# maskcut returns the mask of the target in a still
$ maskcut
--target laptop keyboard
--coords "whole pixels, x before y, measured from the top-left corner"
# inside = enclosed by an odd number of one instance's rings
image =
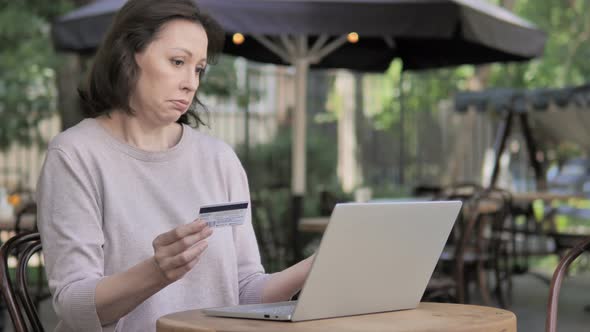
[[[252,307],[239,307],[241,306],[236,307],[224,308],[224,311],[233,312],[245,312],[265,314],[272,315],[272,316],[287,315],[292,314],[295,308],[296,301],[292,301],[292,303],[278,304],[271,304]]]

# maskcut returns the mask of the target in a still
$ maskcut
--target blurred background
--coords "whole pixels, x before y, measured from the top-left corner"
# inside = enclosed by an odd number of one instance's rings
[[[590,87],[590,2],[585,0],[497,0],[488,2],[501,6],[533,23],[548,34],[543,56],[524,62],[458,66],[450,68],[404,71],[401,60],[393,60],[385,73],[378,74],[339,69],[313,70],[309,72],[307,92],[306,192],[303,198],[302,218],[328,217],[336,202],[398,199],[442,191],[459,183],[489,188],[493,177],[496,186],[512,193],[548,191],[576,197],[556,200],[531,199],[529,213],[512,214],[517,223],[525,224],[528,217],[544,220],[550,212],[558,231],[570,234],[588,234],[590,211],[590,145],[589,129]],[[51,37],[51,23],[61,15],[90,2],[86,0],[0,0],[0,214],[15,215],[34,200],[35,188],[47,144],[56,134],[80,121],[76,90],[92,63],[93,55],[56,52]],[[204,118],[208,126],[198,129],[225,140],[236,150],[248,174],[252,193],[254,221],[265,265],[270,272],[285,268],[296,257],[290,241],[297,235],[303,257],[314,251],[321,234],[316,232],[293,233],[291,209],[291,132],[295,101],[295,68],[261,63],[223,54],[217,64],[209,67],[199,92],[207,108]],[[538,255],[527,263],[550,276],[559,259],[560,255]],[[535,144],[532,154],[524,126],[511,125],[506,129],[507,114],[528,114],[529,131]],[[574,275],[588,270],[588,259],[575,262]],[[3,226],[2,241],[14,234],[14,222]]]

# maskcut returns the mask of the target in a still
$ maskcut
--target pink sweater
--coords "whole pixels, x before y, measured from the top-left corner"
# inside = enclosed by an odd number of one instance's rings
[[[260,262],[259,253],[249,214],[245,225],[215,229],[208,241],[209,245],[198,264],[183,278],[158,292],[116,323],[108,326],[101,326],[97,315],[94,297],[97,283],[104,277],[126,270],[153,255],[152,241],[158,235],[195,219],[201,205],[250,199],[246,175],[235,153],[224,143],[184,125],[181,141],[174,147],[164,152],[149,152],[137,149],[114,138],[93,119],[86,119],[76,126],[58,135],[50,144],[38,186],[38,225],[41,232],[48,279],[53,298],[53,304],[60,321],[56,331],[155,331],[155,322],[161,316],[173,312],[200,308],[261,302],[262,290],[268,278]]]

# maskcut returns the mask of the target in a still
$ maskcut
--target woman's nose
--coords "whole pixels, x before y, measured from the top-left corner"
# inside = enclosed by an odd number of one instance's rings
[[[183,80],[182,79],[181,88],[184,90],[194,91],[198,88],[199,82],[199,76],[190,70],[189,73],[185,76]]]

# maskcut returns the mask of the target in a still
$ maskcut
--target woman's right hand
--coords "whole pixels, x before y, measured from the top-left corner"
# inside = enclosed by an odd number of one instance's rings
[[[212,234],[213,230],[202,220],[196,220],[188,224],[182,225],[168,232],[161,234],[155,238],[152,244],[154,249],[154,260],[156,265],[162,273],[165,283],[171,283],[180,279],[193,268],[208,245],[206,239]]]

